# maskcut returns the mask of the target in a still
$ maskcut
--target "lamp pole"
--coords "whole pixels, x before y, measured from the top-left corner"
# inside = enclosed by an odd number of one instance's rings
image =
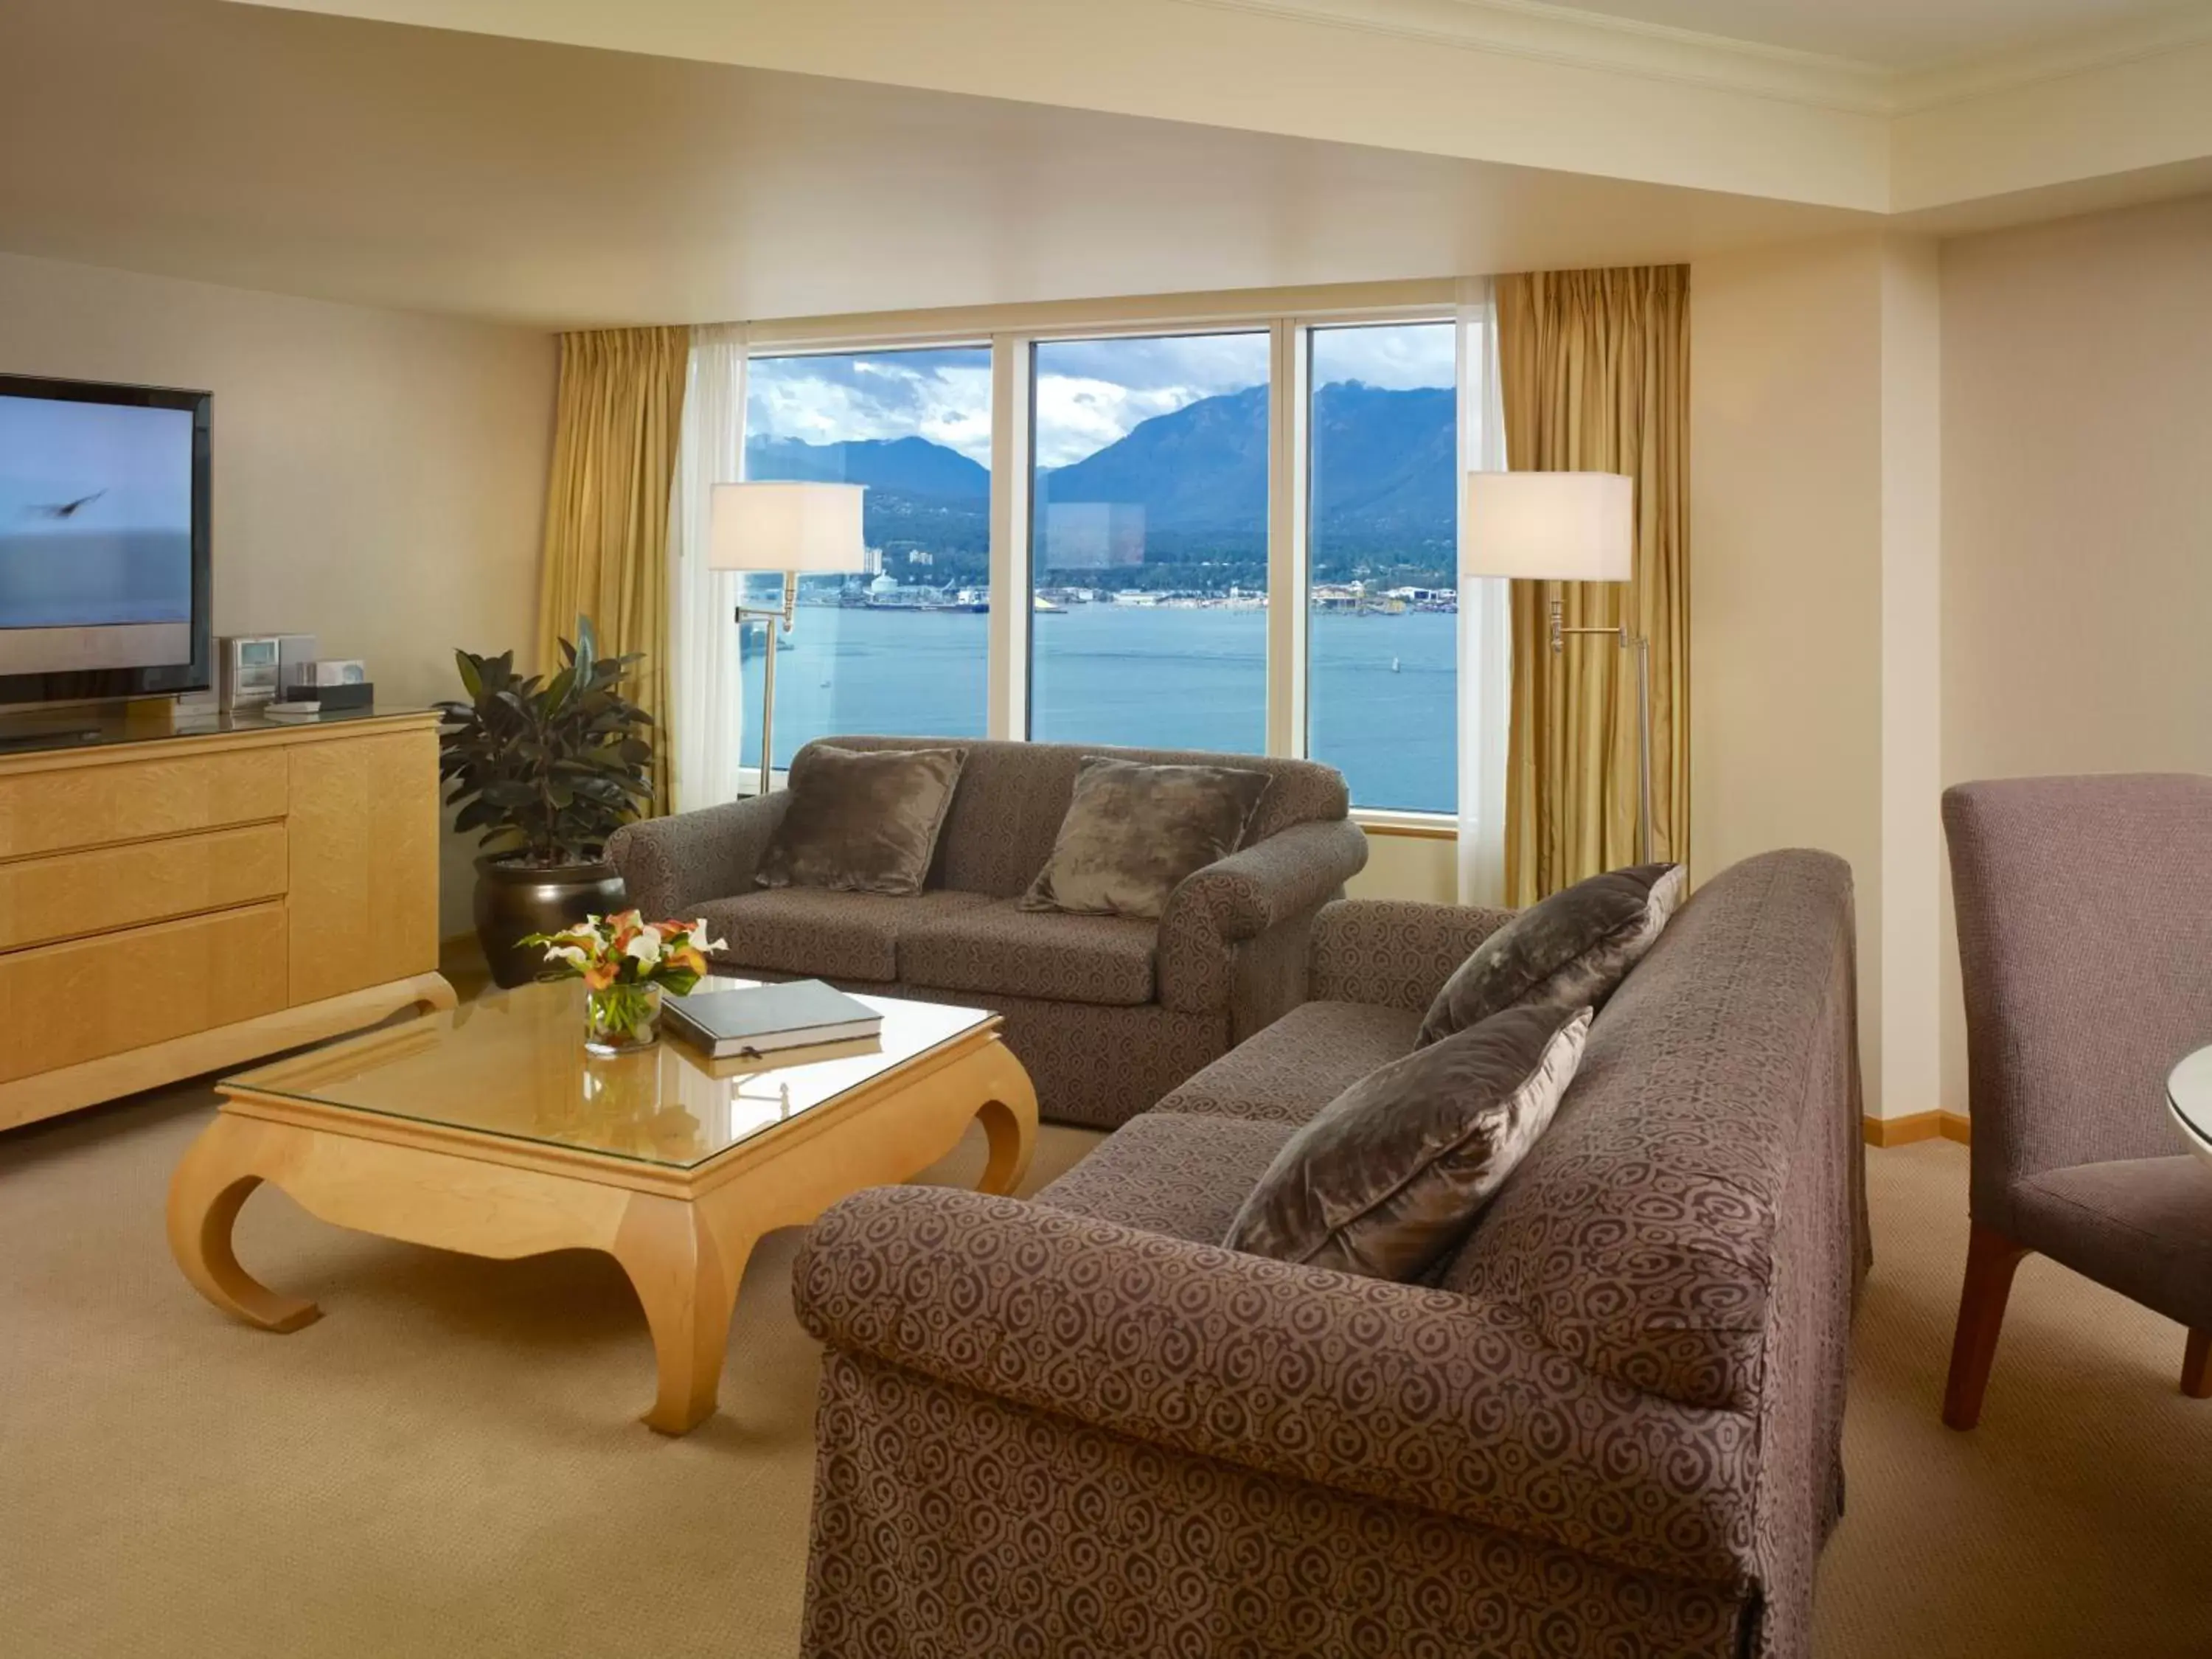
[[[765,655],[763,662],[763,725],[757,795],[765,795],[771,791],[774,709],[779,632],[791,626],[795,619],[796,574],[788,571],[781,573],[782,601],[780,606],[769,608],[747,607],[741,603],[735,612],[740,629],[747,620],[761,620],[766,623]]]
[[[781,585],[780,604],[773,607],[748,606],[741,589],[735,610],[741,652],[744,623],[761,621],[767,625],[762,693],[762,731],[757,795],[771,793],[774,765],[774,719],[780,634],[794,627],[799,579],[802,574],[852,573],[866,568],[867,555],[863,532],[864,485],[814,481],[765,480],[717,483],[712,488],[708,515],[708,566],[712,569],[775,575]]]
[[[1554,653],[1562,653],[1567,635],[1611,635],[1624,652],[1632,648],[1636,652],[1638,732],[1638,863],[1645,865],[1652,861],[1651,763],[1652,738],[1650,678],[1650,641],[1646,636],[1631,635],[1626,617],[1614,628],[1566,627],[1563,622],[1563,601],[1555,584],[1549,601],[1550,644]]]

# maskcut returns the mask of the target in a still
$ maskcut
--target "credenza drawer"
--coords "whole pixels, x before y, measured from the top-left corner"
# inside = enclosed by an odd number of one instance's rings
[[[276,1012],[287,1006],[287,919],[282,902],[272,902],[15,952],[0,958],[0,1081],[10,1080]]]
[[[30,856],[283,817],[289,800],[289,760],[281,749],[264,747],[158,759],[37,770],[0,777],[0,859]]]
[[[288,840],[284,823],[271,823],[0,863],[0,952],[283,896],[287,890]]]

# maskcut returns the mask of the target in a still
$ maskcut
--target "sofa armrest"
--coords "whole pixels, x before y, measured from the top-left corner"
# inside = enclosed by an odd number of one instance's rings
[[[1349,818],[1297,823],[1195,872],[1174,890],[1162,915],[1158,949],[1161,999],[1168,1007],[1205,1012],[1227,1006],[1232,981],[1231,951],[1285,921],[1310,914],[1332,898],[1367,862],[1365,835]]]
[[[1143,1442],[1537,1537],[1631,1568],[1741,1586],[1750,1579],[1757,1425],[1748,1414],[1680,1406],[1593,1375],[1546,1346],[1516,1311],[1490,1301],[1271,1261],[1080,1217],[1042,1205],[938,1188],[871,1188],[831,1208],[812,1230],[794,1270],[794,1302],[806,1329],[832,1346]]]
[[[693,914],[700,903],[749,890],[761,856],[787,808],[788,793],[779,791],[768,795],[623,826],[608,841],[607,855],[623,876],[630,903],[653,919]]]
[[[1316,917],[1310,949],[1310,994],[1314,1000],[1352,1002],[1419,1012],[1426,1010],[1451,974],[1483,940],[1513,918],[1511,911],[1407,901],[1344,900],[1325,906]]]

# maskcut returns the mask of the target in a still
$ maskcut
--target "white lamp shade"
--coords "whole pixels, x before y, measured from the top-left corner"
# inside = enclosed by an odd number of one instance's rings
[[[858,572],[866,568],[866,549],[862,533],[863,485],[836,483],[761,481],[714,484],[711,495],[708,565],[717,569],[825,574]]]
[[[1468,529],[1462,541],[1462,574],[1473,576],[1589,581],[1627,581],[1632,576],[1634,532],[1632,480],[1625,475],[1594,472],[1484,471],[1468,474],[1465,506]]]

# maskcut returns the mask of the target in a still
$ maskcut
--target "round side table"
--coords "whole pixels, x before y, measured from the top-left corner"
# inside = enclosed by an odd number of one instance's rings
[[[2182,1060],[2169,1075],[2166,1088],[2168,1108],[2191,1148],[2198,1156],[2212,1161],[2212,1046],[2196,1050]]]

